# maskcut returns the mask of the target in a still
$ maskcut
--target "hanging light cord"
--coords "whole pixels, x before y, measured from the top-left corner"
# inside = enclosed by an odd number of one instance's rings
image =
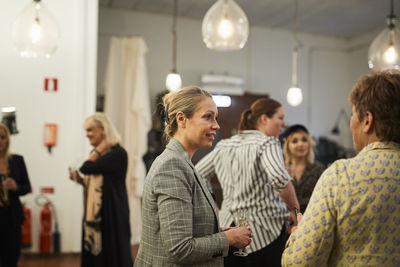
[[[299,39],[298,38],[297,34],[298,28],[297,30],[298,24],[298,0],[294,0],[294,11],[293,28],[293,37],[294,35],[295,44],[296,48],[300,48],[302,45]]]
[[[298,50],[301,46],[301,43],[298,38],[297,33],[298,12],[298,1],[296,0],[294,0],[294,11],[293,30],[293,34],[295,42],[295,44],[293,48],[292,59],[292,87],[297,87],[297,68],[298,54]]]
[[[173,73],[177,73],[176,59],[177,57],[177,35],[176,28],[177,24],[178,6],[178,0],[174,0],[173,13],[172,35],[173,40],[172,51],[172,71]]]
[[[395,26],[394,22],[396,18],[395,14],[394,13],[394,0],[391,0],[390,3],[390,15],[387,16],[387,24],[389,28],[389,29],[393,29]]]

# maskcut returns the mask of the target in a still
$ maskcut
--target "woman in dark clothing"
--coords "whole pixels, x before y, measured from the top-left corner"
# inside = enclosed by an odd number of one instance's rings
[[[31,189],[27,171],[23,157],[19,155],[9,153],[10,135],[9,131],[6,125],[0,122],[0,175],[1,179],[0,184],[0,266],[5,267],[16,267],[20,255],[21,243],[21,228],[24,218],[22,205],[19,199],[19,196],[27,194]]]
[[[87,159],[80,168],[80,172],[84,175],[83,179],[77,171],[70,170],[70,178],[84,186],[84,191],[85,209],[83,221],[82,252],[82,258],[81,265],[85,267],[93,266],[98,267],[114,266],[129,267],[133,265],[130,246],[130,236],[129,213],[128,201],[125,183],[127,164],[127,153],[119,144],[120,138],[114,127],[108,118],[102,113],[96,113],[85,120],[84,127],[86,131],[86,135],[90,143],[94,148]]]
[[[313,149],[315,145],[306,128],[303,125],[297,124],[286,129],[282,136],[284,140],[284,154],[286,167],[290,175],[294,178],[293,182],[298,200],[300,205],[300,212],[304,213],[314,188],[319,178],[324,170],[322,167],[314,162],[314,154]]]

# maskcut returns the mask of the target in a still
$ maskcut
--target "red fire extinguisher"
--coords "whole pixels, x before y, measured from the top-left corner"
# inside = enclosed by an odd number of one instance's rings
[[[40,218],[40,223],[41,227],[40,234],[40,252],[50,252],[51,250],[51,246],[52,226],[52,213],[50,208],[50,204],[48,201],[43,207],[41,211]]]
[[[32,238],[31,229],[32,231],[31,222],[31,211],[29,207],[27,207],[24,203],[23,209],[24,217],[24,221],[21,227],[21,231],[22,235],[21,244],[23,248],[26,248],[31,247],[32,243]]]

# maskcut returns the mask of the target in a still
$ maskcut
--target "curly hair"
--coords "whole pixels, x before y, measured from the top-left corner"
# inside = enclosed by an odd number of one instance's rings
[[[289,166],[291,164],[293,156],[289,148],[289,144],[293,138],[293,135],[300,132],[306,134],[309,147],[307,155],[307,162],[310,163],[314,163],[315,154],[314,153],[315,143],[313,139],[310,135],[303,131],[299,129],[300,130],[294,131],[285,139],[283,149],[284,156],[285,166]]]
[[[394,70],[386,70],[388,71],[373,72],[360,78],[355,85],[350,95],[350,101],[357,111],[359,121],[362,121],[367,111],[371,112],[373,116],[376,136],[382,141],[389,141],[400,142],[400,71]]]

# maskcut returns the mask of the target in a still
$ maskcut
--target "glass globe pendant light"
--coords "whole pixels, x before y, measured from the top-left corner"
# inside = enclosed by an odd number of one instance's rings
[[[177,4],[177,0],[174,0],[173,20],[172,33],[173,42],[172,47],[172,63],[173,61],[171,72],[167,75],[166,82],[166,88],[170,91],[174,91],[180,89],[182,85],[181,75],[177,72],[176,62],[177,52],[177,35],[176,30],[177,18],[178,8]]]
[[[23,57],[41,57],[39,56],[50,57],[56,50],[59,42],[60,32],[58,24],[55,18],[52,14],[42,2],[41,0],[33,0],[27,7],[22,10],[15,20],[12,27],[12,39],[15,46],[19,53]]]
[[[387,26],[384,30],[380,32],[378,36],[374,39],[369,48],[368,59],[368,65],[370,69],[375,70],[396,69],[400,69],[400,30],[395,24],[396,17],[393,11],[393,0],[391,0],[391,14],[387,18]]]
[[[243,48],[247,41],[249,32],[249,26],[247,16],[234,0],[218,0],[207,12],[202,23],[202,33],[204,42],[209,49],[221,51],[226,51],[239,50]]]
[[[297,82],[297,77],[298,63],[298,49],[301,45],[300,42],[297,37],[297,27],[298,7],[297,0],[294,0],[295,4],[294,19],[294,25],[293,32],[295,43],[292,53],[292,86],[288,90],[286,99],[290,106],[297,106],[301,104],[303,99],[302,90],[298,87]]]

